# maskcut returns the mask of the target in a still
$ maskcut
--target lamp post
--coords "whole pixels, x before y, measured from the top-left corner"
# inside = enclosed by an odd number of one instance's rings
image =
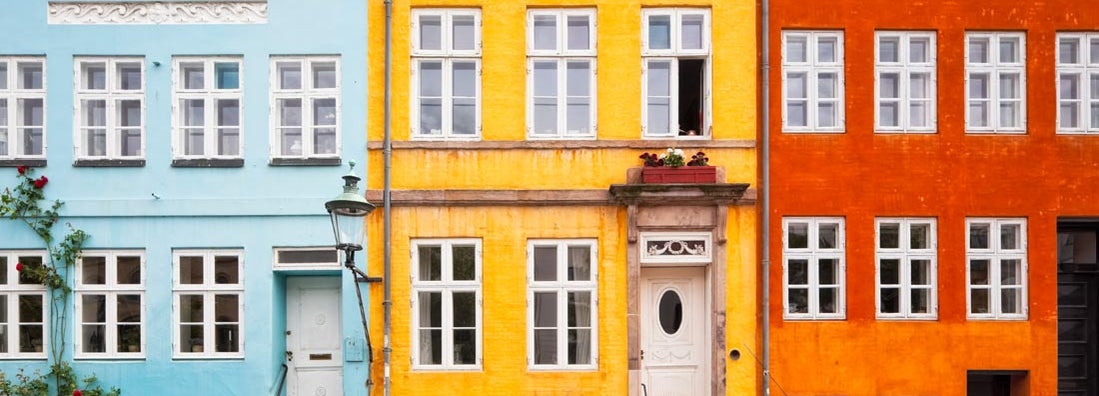
[[[351,160],[349,172],[342,177],[344,181],[343,192],[325,203],[325,207],[330,216],[336,244],[335,248],[344,252],[345,256],[344,267],[351,272],[355,280],[354,287],[358,301],[367,352],[367,377],[365,385],[369,395],[372,390],[371,368],[373,360],[372,348],[362,295],[358,283],[363,282],[381,282],[381,278],[371,277],[364,271],[355,266],[354,259],[355,252],[362,250],[365,242],[365,227],[364,218],[374,210],[375,206],[367,201],[358,191],[357,183],[361,180],[353,171],[355,163]]]

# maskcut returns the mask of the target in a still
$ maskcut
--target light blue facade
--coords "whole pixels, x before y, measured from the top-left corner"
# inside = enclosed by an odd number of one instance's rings
[[[348,160],[365,164],[366,89],[366,3],[352,0],[269,0],[265,24],[47,24],[47,0],[19,0],[0,3],[0,56],[46,56],[46,166],[36,169],[36,175],[48,175],[47,198],[63,200],[62,223],[68,222],[90,234],[85,249],[141,249],[145,256],[145,358],[137,360],[76,360],[73,365],[80,375],[95,373],[104,387],[117,386],[127,395],[273,395],[285,355],[286,277],[299,275],[342,276],[342,337],[364,344],[352,278],[343,270],[285,272],[273,270],[273,248],[332,246],[334,237],[322,203],[339,193]],[[244,256],[244,359],[172,359],[173,249],[240,249]],[[74,167],[74,56],[144,56],[145,165],[136,167]],[[174,56],[242,56],[242,167],[172,167],[172,60]],[[340,57],[340,165],[270,165],[270,56],[315,54]],[[0,224],[0,250],[43,249],[41,242],[21,222],[2,220]],[[343,370],[344,394],[365,394],[366,362],[345,362]],[[11,373],[20,368],[48,371],[46,360],[1,360],[0,370]],[[71,361],[73,354],[73,306],[70,302],[65,357]],[[0,168],[0,188],[16,184],[15,166]],[[359,165],[355,172],[363,176],[365,166]],[[370,293],[363,284],[364,298]]]

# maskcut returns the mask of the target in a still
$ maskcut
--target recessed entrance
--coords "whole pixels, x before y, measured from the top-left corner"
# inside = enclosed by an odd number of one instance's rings
[[[706,296],[706,267],[698,266],[661,268],[644,266],[641,271],[641,308],[640,312],[641,334],[641,371],[642,395],[657,396],[698,395],[709,394],[709,329],[708,302]]]
[[[289,277],[287,281],[286,332],[287,396],[311,396],[315,395],[334,396],[342,396],[342,355],[340,303],[340,279],[336,277]]]
[[[1097,256],[1097,236],[1099,232],[1099,219],[1078,220],[1059,220],[1057,236],[1058,278],[1058,313],[1058,392],[1062,395],[1099,395],[1099,337],[1097,330],[1099,326],[1099,266]]]

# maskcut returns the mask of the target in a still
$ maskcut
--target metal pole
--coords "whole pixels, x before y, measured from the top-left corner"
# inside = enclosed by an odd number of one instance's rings
[[[391,275],[391,164],[392,160],[391,131],[391,62],[392,0],[384,0],[385,12],[384,75],[384,141],[383,146],[384,168],[383,203],[383,261],[384,317],[383,340],[383,391],[385,396],[390,396],[391,332],[391,310],[392,306],[391,289],[392,276]]]
[[[764,396],[770,396],[770,287],[769,283],[770,259],[769,255],[770,233],[770,146],[769,139],[770,117],[769,88],[770,68],[769,57],[770,51],[769,0],[761,0],[761,105],[762,110],[761,119],[761,186],[760,191],[762,200],[761,209],[762,213],[761,218],[762,225],[761,230],[761,288],[762,300],[761,304],[762,316],[761,330],[762,356],[762,392]]]

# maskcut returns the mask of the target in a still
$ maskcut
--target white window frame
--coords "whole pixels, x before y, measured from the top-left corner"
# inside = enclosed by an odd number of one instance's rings
[[[244,127],[243,122],[243,83],[244,79],[243,60],[242,56],[214,56],[210,57],[188,56],[177,56],[173,58],[172,79],[173,92],[172,103],[172,138],[173,159],[210,159],[243,158]],[[180,103],[184,100],[202,100],[204,105],[203,146],[203,155],[186,155],[186,134],[184,130],[184,108]],[[237,67],[238,84],[236,89],[220,89],[216,87],[216,64],[235,63]],[[234,126],[218,126],[218,110],[216,105],[218,100],[236,100],[238,104],[238,124]],[[188,89],[184,87],[183,64],[203,64],[203,77],[204,87],[199,89]],[[235,155],[223,155],[217,153],[220,146],[219,129],[237,129],[238,139]]]
[[[712,22],[710,8],[684,8],[642,8],[641,51],[642,73],[641,84],[642,88],[641,107],[642,139],[664,139],[707,140],[712,138],[713,119],[712,78],[713,63],[711,51]],[[703,105],[703,120],[697,135],[680,135],[679,114],[679,90],[678,81],[680,60],[699,60],[704,61],[703,91],[702,95]],[[670,73],[669,92],[670,98],[669,121],[670,131],[654,131],[648,126],[649,114],[649,86],[648,81],[649,63],[653,61],[659,62],[664,61],[671,63]],[[669,34],[670,49],[651,49],[649,43],[649,22],[650,16],[670,15],[671,27]],[[701,15],[703,19],[701,43],[702,49],[691,49],[683,48],[681,37],[683,16]]]
[[[6,260],[6,266],[0,267],[0,271],[4,271],[7,279],[7,284],[0,284],[0,295],[6,296],[6,303],[7,321],[0,323],[8,327],[7,353],[0,353],[0,360],[43,360],[47,358],[47,351],[50,351],[50,308],[52,304],[45,286],[37,283],[19,284],[19,273],[15,268],[21,257],[37,257],[41,259],[42,265],[48,265],[48,252],[39,250],[6,250],[0,252],[0,256]],[[42,352],[20,352],[19,337],[20,339],[19,296],[39,296],[42,300]]]
[[[1057,134],[1099,134],[1099,125],[1091,123],[1093,119],[1099,118],[1099,95],[1093,96],[1090,87],[1090,79],[1099,79],[1099,48],[1093,48],[1092,44],[1099,43],[1099,33],[1093,32],[1072,32],[1068,33],[1058,33],[1055,50],[1057,54],[1056,73],[1054,84],[1057,88]],[[1079,110],[1076,117],[1077,127],[1069,127],[1062,124],[1062,106],[1073,103],[1077,105]],[[1063,98],[1062,91],[1065,87],[1060,83],[1063,76],[1070,76],[1075,78],[1076,98]],[[1066,41],[1076,41],[1076,62],[1070,62],[1062,57],[1061,44]]]
[[[845,54],[844,31],[840,30],[817,31],[811,30],[783,30],[782,35],[782,118],[783,132],[792,133],[845,133]],[[806,125],[802,126],[790,125],[787,109],[791,100],[788,96],[787,80],[790,74],[806,74],[806,97],[804,98],[806,107]],[[835,99],[825,99],[834,103],[836,114],[834,126],[819,126],[818,108],[823,101],[818,96],[817,82],[820,74],[836,74],[836,86]],[[806,44],[806,58],[804,62],[790,60],[788,56],[788,43],[791,38],[803,38]],[[821,38],[836,40],[835,62],[818,61],[818,44]]]
[[[112,250],[108,251],[84,251],[76,266],[74,285],[74,294],[75,306],[73,339],[74,347],[74,359],[140,359],[146,356],[147,334],[146,330],[147,314],[145,292],[145,281],[147,268],[144,251],[140,250]],[[121,324],[117,319],[118,295],[137,295],[141,298],[140,309],[141,321],[136,323],[140,328],[140,352],[118,352],[119,343],[117,326]],[[104,352],[83,352],[82,347],[84,318],[82,313],[83,303],[82,298],[86,295],[102,295],[105,299],[105,329]],[[118,282],[118,265],[117,258],[121,257],[138,257],[140,261],[140,284],[124,284]],[[101,257],[105,259],[105,277],[104,284],[83,284],[84,272],[83,260],[90,257]],[[134,322],[122,322],[132,326]]]
[[[965,224],[966,265],[965,269],[967,318],[971,320],[1027,320],[1029,308],[1028,297],[1028,267],[1027,222],[1025,218],[967,218]],[[1001,260],[1020,260],[1020,284],[1009,286],[1021,290],[1019,298],[1021,313],[1003,313],[1001,305],[1001,291],[1007,287],[1001,284]],[[989,247],[985,249],[972,248],[970,233],[973,224],[989,224]],[[989,260],[988,285],[973,285],[971,277],[971,264],[972,260]],[[1001,225],[1019,225],[1019,249],[1006,249],[1001,246]],[[989,291],[990,312],[986,313],[973,313],[972,298],[973,289],[985,289]]]
[[[527,17],[527,86],[526,105],[527,121],[526,130],[528,139],[595,139],[597,132],[597,103],[596,88],[597,84],[596,39],[596,13],[594,9],[529,9]],[[556,63],[556,86],[557,126],[556,131],[549,133],[537,133],[534,124],[535,79],[534,69],[535,63],[552,63]],[[589,88],[586,96],[589,100],[588,111],[589,122],[585,130],[578,133],[570,133],[568,129],[568,72],[567,67],[569,63],[587,63],[589,67]],[[551,50],[539,49],[534,48],[535,38],[534,21],[536,17],[548,17],[555,18],[556,48]],[[589,35],[587,49],[568,49],[568,18],[582,16],[587,18]]]
[[[47,84],[46,57],[20,56],[0,57],[0,63],[6,64],[7,70],[2,74],[6,84],[0,88],[0,101],[6,101],[7,114],[0,114],[0,118],[7,118],[7,123],[0,123],[0,135],[5,136],[8,150],[0,153],[0,160],[25,159],[46,159],[47,147],[48,104],[46,100]],[[42,80],[41,89],[34,89],[20,88],[19,64],[37,63],[41,68]],[[22,125],[19,102],[23,100],[42,100],[42,125]],[[41,128],[41,154],[26,154],[24,142],[26,136],[23,128]]]
[[[245,275],[244,252],[238,249],[182,249],[173,251],[173,262],[172,275],[173,283],[172,306],[172,358],[181,360],[188,359],[244,359],[246,343],[245,336],[247,332],[245,312]],[[181,332],[180,307],[182,294],[203,296],[203,302],[204,350],[200,352],[181,351],[182,346],[179,340]],[[215,295],[236,295],[238,299],[238,352],[216,352],[216,324]],[[215,256],[236,256],[238,265],[238,284],[216,284],[214,265]],[[180,258],[184,256],[190,257],[203,256],[203,284],[180,284]]]
[[[470,238],[456,239],[413,239],[411,243],[411,319],[412,369],[417,370],[480,370],[483,363],[483,341],[484,337],[482,287],[482,239]],[[454,330],[452,297],[454,292],[474,292],[476,301],[475,310],[476,352],[475,364],[454,364]],[[441,292],[442,307],[441,340],[441,349],[442,363],[437,365],[421,363],[419,359],[420,353],[419,333],[420,327],[419,292]],[[441,251],[441,280],[435,281],[419,279],[419,250],[420,246],[439,246]],[[453,248],[455,246],[473,246],[475,250],[475,271],[474,280],[453,280]]]
[[[303,56],[280,56],[272,55],[270,59],[270,100],[269,104],[270,140],[269,148],[271,159],[325,159],[340,158],[342,151],[342,68],[340,56],[317,55]],[[280,127],[278,102],[283,99],[301,99],[301,155],[282,154],[282,133],[280,129],[294,129],[294,126]],[[298,63],[301,71],[301,89],[281,89],[279,85],[279,63]],[[314,121],[314,110],[312,104],[320,99],[335,99],[335,125],[317,125]],[[313,67],[314,63],[335,63],[335,86],[330,88],[314,88]],[[335,145],[333,153],[317,153],[314,131],[319,128],[335,128]],[[243,128],[240,135],[243,142]]]
[[[526,325],[527,337],[527,353],[528,369],[535,371],[560,370],[597,370],[599,363],[598,329],[599,325],[598,294],[598,256],[596,239],[530,239],[527,245],[527,321]],[[591,327],[590,364],[568,364],[568,330],[567,317],[569,292],[591,292],[590,319]],[[538,292],[557,292],[557,350],[558,364],[535,364],[535,339],[534,335],[535,311],[534,294]],[[589,248],[591,268],[590,281],[567,281],[567,266],[568,250],[569,246],[583,246]],[[534,281],[534,247],[553,246],[557,248],[557,264],[556,281]]]
[[[937,58],[936,33],[932,31],[876,31],[875,36],[875,131],[881,133],[935,133],[937,126]],[[898,75],[898,98],[888,100],[897,104],[898,118],[897,126],[882,125],[881,110],[884,99],[881,94],[881,76],[888,73]],[[930,86],[926,93],[928,98],[913,98],[912,93],[911,77],[914,75],[928,75]],[[915,40],[927,40],[928,46],[927,62],[916,62],[911,59],[911,42]],[[911,109],[915,101],[925,103],[928,120],[926,126],[914,126],[911,119]],[[897,39],[897,62],[885,62],[881,57],[882,39]]]
[[[1026,38],[1024,32],[967,32],[965,36],[965,126],[967,134],[1025,134],[1027,126],[1026,55]],[[1004,100],[1000,98],[1000,75],[1018,74],[1019,78],[1019,94],[1018,127],[1006,127],[1000,125],[1000,106]],[[971,78],[972,74],[985,74],[989,75],[988,84],[988,126],[973,126],[970,107],[973,101],[982,99],[971,98]],[[1014,39],[1018,40],[1019,62],[1000,62],[1000,41],[1005,39],[1010,40]],[[970,45],[973,39],[987,39],[989,44],[987,58],[990,62],[978,63],[971,59]]]
[[[841,217],[788,217],[783,219],[783,304],[784,320],[845,320],[846,304],[846,293],[845,280],[846,276],[845,219]],[[830,259],[837,260],[836,276],[836,313],[820,313],[819,292],[821,288],[819,281],[820,259]],[[807,284],[797,285],[797,289],[806,289],[808,294],[806,313],[790,313],[789,289],[791,289],[789,272],[789,262],[793,259],[808,261]],[[789,248],[789,227],[791,223],[808,223],[808,241],[806,248]],[[819,229],[822,224],[837,224],[836,248],[819,248]]]
[[[83,57],[74,57],[74,144],[74,155],[77,160],[132,160],[145,158],[148,138],[147,130],[147,112],[145,96],[147,85],[147,74],[143,56],[93,57]],[[106,64],[105,89],[100,90],[82,88],[82,66],[89,63],[101,63]],[[117,66],[120,63],[137,63],[141,70],[141,90],[123,90],[119,87]],[[84,100],[102,100],[106,102],[105,127],[85,126],[82,114]],[[141,120],[139,127],[128,126],[122,127],[117,113],[118,108],[117,103],[124,100],[140,100]],[[85,147],[87,129],[100,128],[106,129],[106,151],[104,155],[89,155],[84,152],[89,148]],[[120,136],[122,129],[135,129],[139,130],[141,142],[138,155],[124,156],[121,151],[122,142]]]
[[[876,270],[875,283],[875,304],[878,319],[936,320],[938,315],[937,294],[937,223],[935,218],[878,218],[875,222],[876,249],[875,266]],[[912,260],[925,260],[929,261],[928,276],[929,285],[913,285],[911,277]],[[898,261],[899,284],[882,285],[881,261],[890,259]],[[882,309],[881,302],[883,286],[898,290],[899,313],[885,313]],[[913,225],[928,225],[928,247],[924,249],[911,248],[911,229]],[[928,313],[918,313],[912,312],[911,296],[913,288],[928,290]],[[882,226],[886,224],[898,224],[898,248],[886,248],[882,246],[881,239]]]
[[[482,109],[483,93],[481,76],[482,72],[482,21],[480,8],[438,8],[436,9],[413,9],[411,18],[410,101],[410,139],[415,140],[463,140],[467,141],[480,140],[482,132]],[[453,83],[454,63],[473,63],[476,78],[475,85],[475,117],[474,134],[458,134],[453,132]],[[420,130],[420,66],[422,62],[442,63],[441,120],[442,129],[436,133],[426,133]],[[420,48],[420,18],[426,16],[436,16],[441,18],[441,50]],[[459,16],[473,18],[474,46],[472,50],[459,50],[453,48],[453,19]]]
[[[342,269],[342,262],[340,261],[341,253],[330,246],[319,246],[315,247],[279,247],[273,248],[272,256],[273,268],[274,271],[330,271],[334,270],[338,271]],[[280,254],[290,252],[307,252],[310,251],[332,251],[335,261],[324,261],[291,263],[281,261]]]

